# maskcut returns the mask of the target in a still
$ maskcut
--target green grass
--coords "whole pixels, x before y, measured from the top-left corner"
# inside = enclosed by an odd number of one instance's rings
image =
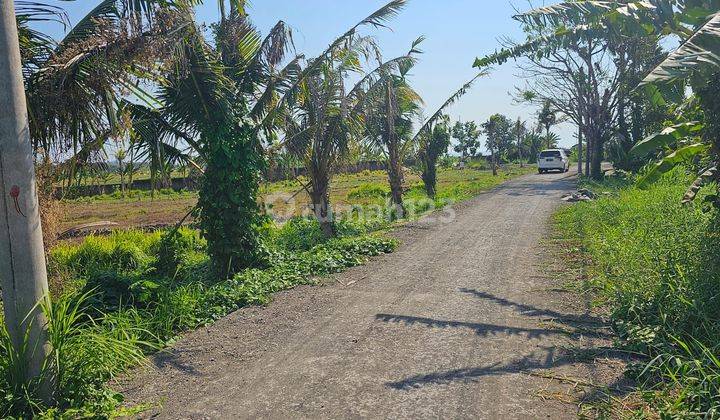
[[[303,284],[313,284],[321,277],[364,263],[371,256],[392,252],[396,245],[395,241],[370,233],[374,226],[339,222],[340,238],[327,240],[319,232],[319,225],[313,220],[295,220],[282,227],[268,226],[265,230],[272,256],[269,268],[246,270],[227,280],[210,278],[205,242],[195,230],[181,229],[174,236],[165,232],[145,233],[136,231],[120,232],[104,237],[90,237],[80,244],[62,244],[51,251],[49,258],[50,276],[64,278],[64,292],[46,309],[55,356],[46,369],[57,377],[55,391],[57,403],[50,408],[37,398],[37,382],[23,383],[17,374],[18,356],[12,351],[6,331],[0,331],[0,417],[101,417],[119,413],[122,396],[107,387],[107,381],[129,368],[144,362],[145,356],[173,343],[180,333],[211,323],[242,307],[268,303],[273,293]]]
[[[644,413],[667,416],[717,418],[720,414],[720,254],[720,218],[717,210],[705,209],[700,196],[694,205],[684,206],[679,201],[691,181],[682,170],[677,170],[646,190],[635,188],[630,180],[611,178],[605,183],[587,183],[583,185],[596,192],[605,192],[599,200],[566,207],[556,217],[557,225],[566,238],[579,238],[581,251],[590,260],[585,287],[594,292],[599,302],[610,307],[614,327],[622,347],[647,355],[647,360],[627,372],[637,379],[640,389],[636,396],[645,402]]]

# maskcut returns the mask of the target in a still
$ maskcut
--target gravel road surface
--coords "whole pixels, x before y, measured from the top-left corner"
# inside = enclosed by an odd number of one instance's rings
[[[120,383],[130,402],[157,404],[142,416],[173,418],[576,418],[578,398],[593,398],[588,388],[578,387],[577,382],[608,383],[607,370],[578,356],[609,343],[601,319],[587,313],[575,295],[562,290],[562,281],[548,275],[550,216],[561,203],[560,196],[574,188],[573,174],[526,175],[456,207],[454,218],[446,212],[402,227],[394,233],[403,244],[395,254],[382,256],[328,280],[324,286],[299,288],[278,294],[269,306],[243,309],[207,328],[187,334],[173,349],[151,359],[157,368],[138,371]]]

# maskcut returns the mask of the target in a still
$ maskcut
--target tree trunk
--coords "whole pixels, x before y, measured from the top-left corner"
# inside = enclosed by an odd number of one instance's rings
[[[388,174],[391,193],[391,198],[396,217],[403,218],[405,214],[405,210],[403,204],[403,176],[402,163],[400,160],[400,154],[397,147],[389,147],[389,157]]]
[[[422,178],[425,188],[427,194],[429,198],[434,199],[436,195],[436,181],[437,169],[435,164],[430,164],[426,162],[424,170],[422,174]]]
[[[582,128],[579,124],[578,129],[578,175],[582,175],[583,173],[583,135]]]
[[[523,162],[522,143],[522,136],[520,133],[520,124],[518,119],[518,152],[520,167],[523,168],[524,166]]]
[[[550,126],[546,127],[546,135],[547,147],[548,149],[552,148],[552,146],[550,140]]]
[[[48,288],[44,246],[36,184],[34,162],[28,125],[26,100],[21,70],[21,60],[13,0],[0,0],[0,282],[3,294],[5,321],[13,348],[21,357],[17,372],[22,376],[20,380],[27,382],[40,376],[51,349],[47,334],[47,320],[38,303],[47,296]],[[41,398],[50,404],[53,399],[53,377],[45,376],[39,389]]]
[[[603,147],[603,143],[600,138],[596,138],[593,142],[590,172],[590,176],[595,180],[602,180],[604,176],[602,169]]]
[[[126,190],[125,185],[125,173],[122,162],[121,160],[119,163],[119,171],[121,187],[121,191],[123,198],[125,195]]]
[[[315,216],[319,223],[323,235],[327,238],[331,238],[336,236],[336,232],[334,222],[334,217],[330,203],[329,196],[329,176],[322,174],[311,174],[312,183],[311,198]]]
[[[497,176],[497,171],[496,156],[494,147],[491,147],[491,160],[492,170],[493,176]]]
[[[592,150],[592,138],[586,134],[585,138],[586,142],[585,159],[585,175],[588,176],[590,175],[590,165]]]

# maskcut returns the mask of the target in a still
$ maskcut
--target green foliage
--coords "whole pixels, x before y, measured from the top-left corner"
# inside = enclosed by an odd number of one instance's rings
[[[512,129],[512,122],[505,116],[501,114],[493,114],[487,121],[482,124],[482,128],[488,139],[486,145],[486,147],[493,152],[497,163],[500,160],[497,158],[504,158],[507,154],[512,146],[513,141],[511,129]]]
[[[244,268],[251,267],[261,267],[266,264],[267,253],[259,234],[259,227],[262,223],[257,200],[261,170],[266,166],[261,151],[248,126],[232,130],[218,130],[212,134],[213,138],[204,140],[208,144],[207,157],[207,166],[199,194],[198,205],[199,209],[198,222],[204,238],[208,241],[208,249],[215,272],[221,277],[228,277]]]
[[[686,123],[682,123],[667,127],[660,132],[650,135],[635,145],[629,152],[637,156],[642,156],[660,148],[670,146],[684,139],[693,135],[697,135],[699,131],[704,128],[702,124],[697,122],[690,122]]]
[[[458,122],[452,127],[452,137],[456,139],[457,143],[454,148],[455,153],[460,153],[463,157],[472,157],[476,155],[480,148],[479,138],[481,134],[475,122],[469,121],[464,123]]]
[[[446,123],[442,123],[436,125],[428,135],[426,135],[418,155],[420,162],[421,170],[421,177],[425,186],[426,192],[430,198],[436,196],[437,176],[437,165],[438,159],[446,153],[450,145],[451,135],[450,131]]]
[[[700,143],[696,143],[679,148],[665,157],[647,171],[637,182],[640,187],[644,188],[660,179],[662,175],[672,170],[679,165],[692,163],[692,160],[709,149],[708,145]]]
[[[165,232],[157,246],[157,258],[155,266],[159,272],[176,277],[179,273],[181,278],[187,277],[189,273],[182,273],[183,268],[187,266],[189,262],[196,260],[199,254],[201,259],[204,258],[204,252],[207,246],[207,242],[202,238],[197,231],[185,228]]]
[[[563,209],[557,217],[558,226],[569,237],[580,236],[583,250],[591,262],[588,284],[611,309],[615,329],[626,348],[646,354],[648,362],[636,372],[641,384],[650,391],[644,394],[650,405],[668,416],[688,417],[717,416],[720,402],[720,372],[716,359],[720,351],[720,303],[717,298],[720,285],[720,216],[716,210],[709,211],[701,204],[683,205],[677,200],[691,180],[681,167],[663,176],[645,191],[631,185],[631,180],[612,178],[606,183],[587,185],[591,189],[608,191],[611,195],[590,203],[583,203]]]
[[[323,234],[317,219],[312,219],[296,217],[291,219],[281,228],[276,231],[273,240],[275,246],[282,250],[289,251],[306,251],[328,240]]]

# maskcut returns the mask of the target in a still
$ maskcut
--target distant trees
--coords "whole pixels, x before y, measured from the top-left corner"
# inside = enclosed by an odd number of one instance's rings
[[[472,121],[463,122],[457,121],[452,129],[452,137],[458,142],[454,147],[454,151],[462,155],[462,157],[472,157],[476,156],[481,146],[479,139],[481,135],[481,133],[476,123]]]
[[[552,107],[550,100],[544,101],[541,109],[538,114],[538,123],[545,129],[546,145],[547,148],[552,148],[553,146],[551,143],[550,132],[551,128],[558,122],[556,112]]]
[[[525,154],[523,148],[524,150],[524,140],[527,135],[528,131],[526,126],[526,122],[522,121],[518,116],[518,118],[513,126],[511,135],[515,142],[515,149],[517,152],[517,156],[520,166],[523,167],[524,165],[523,159]]]
[[[512,124],[508,118],[501,114],[493,114],[486,122],[481,125],[484,133],[487,137],[486,147],[491,152],[491,162],[493,175],[497,176],[498,156],[506,156],[512,145],[512,137],[511,128]]]
[[[585,8],[584,4],[568,2],[556,6],[537,9],[515,16],[527,34],[527,40],[522,43],[507,42],[501,51],[476,60],[475,66],[481,68],[494,64],[501,64],[512,58],[524,58],[519,65],[528,83],[524,98],[529,101],[541,105],[540,122],[544,127],[547,135],[554,121],[552,115],[555,111],[579,126],[581,135],[587,143],[590,160],[590,175],[596,179],[602,177],[601,162],[604,157],[605,145],[615,135],[619,115],[625,113],[628,90],[629,76],[650,70],[646,54],[635,45],[648,35],[639,27],[625,34],[620,33],[621,25],[616,15],[585,13],[595,7]],[[633,15],[635,9],[629,8],[625,12]],[[596,10],[607,10],[604,5]]]
[[[446,153],[451,142],[452,133],[449,126],[449,117],[444,113],[446,109],[450,107],[464,96],[478,79],[488,74],[485,72],[479,72],[476,76],[464,84],[445,101],[424,123],[418,131],[413,142],[418,144],[418,156],[422,173],[421,176],[427,193],[430,198],[434,198],[436,193],[436,185],[437,181],[436,176],[438,159]]]

